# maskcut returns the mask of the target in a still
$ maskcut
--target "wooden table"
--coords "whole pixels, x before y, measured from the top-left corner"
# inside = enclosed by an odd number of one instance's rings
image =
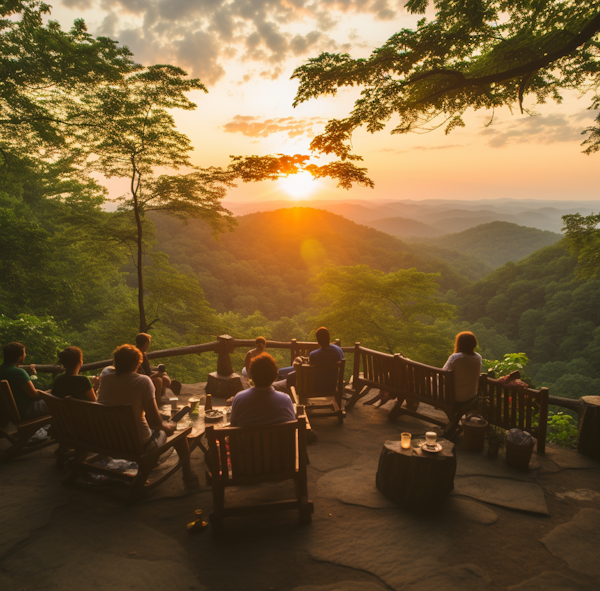
[[[426,509],[436,509],[446,496],[455,488],[453,483],[456,470],[456,458],[454,452],[454,444],[446,439],[438,439],[438,443],[442,446],[442,450],[436,453],[421,450],[420,444],[425,440],[413,440],[410,449],[402,449],[399,441],[386,441],[381,453],[376,479],[376,485],[385,496],[402,507]]]

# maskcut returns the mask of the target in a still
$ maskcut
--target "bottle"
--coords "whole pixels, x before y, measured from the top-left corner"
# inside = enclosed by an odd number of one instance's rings
[[[205,411],[212,410],[212,398],[211,394],[206,394],[205,403]]]

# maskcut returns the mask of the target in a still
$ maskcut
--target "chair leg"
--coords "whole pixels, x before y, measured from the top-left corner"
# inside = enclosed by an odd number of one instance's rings
[[[393,421],[397,419],[402,413],[403,412],[402,405],[405,399],[406,398],[398,396],[396,405],[392,408],[388,414],[388,420]]]
[[[151,461],[140,464],[138,468],[138,473],[130,489],[129,495],[131,499],[137,499],[144,494],[147,480],[148,477],[158,462],[158,457],[157,457]]]
[[[193,490],[199,489],[200,487],[198,476],[192,471],[190,461],[190,451],[187,438],[183,438],[176,442],[174,445],[181,463],[183,475],[183,480],[186,488]]]
[[[361,389],[355,390],[350,400],[346,403],[345,408],[346,410],[350,410],[354,407],[358,400],[365,396],[370,391],[371,387],[369,386],[365,386]]]

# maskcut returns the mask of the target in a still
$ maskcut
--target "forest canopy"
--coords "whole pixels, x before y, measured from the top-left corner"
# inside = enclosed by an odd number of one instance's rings
[[[434,0],[435,20],[421,18],[416,29],[401,29],[365,59],[354,59],[348,54],[324,53],[296,69],[292,77],[300,81],[294,105],[325,95],[335,95],[340,88],[356,86],[363,90],[347,118],[330,120],[323,133],[313,139],[311,149],[350,160],[358,158],[352,153],[351,140],[354,130],[364,126],[371,133],[382,130],[392,120],[392,134],[428,131],[442,127],[447,135],[453,128],[466,126],[463,117],[467,111],[485,109],[493,116],[494,110],[503,107],[530,113],[533,105],[552,100],[560,102],[564,91],[574,89],[584,92],[597,89],[600,82],[600,10],[595,0],[538,1],[480,0]],[[586,153],[596,152],[600,145],[600,114],[594,126],[587,129]],[[404,6],[413,14],[425,14],[430,4],[427,0],[409,0]],[[590,107],[597,110],[600,98],[595,92]]]

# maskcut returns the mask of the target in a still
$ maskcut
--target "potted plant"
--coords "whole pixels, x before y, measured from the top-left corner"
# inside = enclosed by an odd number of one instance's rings
[[[505,433],[504,429],[501,429],[492,425],[490,425],[487,432],[488,448],[487,453],[489,457],[496,458],[498,455],[500,449],[504,447],[505,441]]]

